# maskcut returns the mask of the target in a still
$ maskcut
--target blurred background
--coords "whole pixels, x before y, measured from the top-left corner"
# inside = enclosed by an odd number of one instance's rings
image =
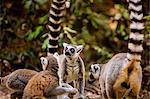
[[[105,63],[115,54],[121,52],[127,52],[127,44],[129,33],[129,16],[127,8],[127,4],[126,0],[71,0],[71,7],[67,9],[67,15],[65,16],[63,26],[66,28],[62,32],[60,36],[59,44],[61,47],[63,42],[78,44],[84,44],[84,49],[81,55],[84,60],[86,67],[87,72],[90,65],[94,63]],[[46,34],[50,32],[45,27],[48,21],[49,10],[50,8],[50,2],[53,0],[0,0],[0,76],[4,76],[17,69],[22,68],[26,68],[33,69],[39,71],[41,70],[41,67],[39,57],[46,55],[46,47],[48,43]],[[144,45],[143,59],[142,64],[144,77],[143,78],[143,89],[150,90],[150,0],[143,0],[144,10],[143,8],[144,14],[145,29],[143,32],[145,36]],[[60,48],[60,53],[62,53],[62,48]]]

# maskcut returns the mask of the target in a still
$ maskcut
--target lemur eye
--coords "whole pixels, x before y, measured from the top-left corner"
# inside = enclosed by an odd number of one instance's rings
[[[42,59],[42,63],[43,65],[47,65],[48,61],[44,59]]]
[[[90,72],[91,70],[91,65],[89,68]]]
[[[68,46],[67,48],[66,46],[65,51],[68,50]]]
[[[99,70],[97,69],[99,68],[94,66],[95,71]]]
[[[74,53],[76,51],[74,50],[76,49],[72,48],[70,49],[71,53]]]
[[[43,58],[42,62],[44,66],[46,64]]]

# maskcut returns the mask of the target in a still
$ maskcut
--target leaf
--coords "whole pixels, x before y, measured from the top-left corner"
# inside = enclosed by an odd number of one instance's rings
[[[42,45],[42,49],[44,49],[44,50],[48,47],[49,41],[48,39],[45,39]]]
[[[101,48],[95,45],[93,45],[92,48],[94,48],[97,52],[102,54],[103,56],[107,56],[107,58],[113,57],[112,56],[112,54],[107,51],[106,48],[102,47],[104,48]]]
[[[146,16],[142,19],[145,19],[150,20],[150,15]]]
[[[78,33],[76,31],[68,27],[64,27],[63,29],[65,32],[72,33]]]
[[[91,20],[92,26],[97,29],[98,28],[98,24],[93,20]]]
[[[30,0],[24,0],[23,2],[25,3],[24,7],[27,9],[29,9],[32,3],[32,1]]]
[[[64,31],[64,32],[67,36],[67,38],[72,42],[70,43],[76,44],[75,40],[73,38],[69,32],[68,31]]]
[[[34,0],[37,2],[41,5],[47,2],[49,0]]]
[[[48,18],[48,15],[46,15],[44,16],[39,18],[39,23],[41,23],[41,24],[45,22]]]
[[[32,40],[36,38],[37,38],[38,35],[43,31],[44,27],[43,26],[39,26],[35,28],[37,29],[36,30],[28,34],[27,40],[31,41]]]

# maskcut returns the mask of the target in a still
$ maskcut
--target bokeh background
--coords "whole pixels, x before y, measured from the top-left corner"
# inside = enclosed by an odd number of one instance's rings
[[[76,44],[84,44],[84,49],[81,55],[84,60],[86,67],[87,72],[90,65],[94,63],[105,63],[115,54],[121,52],[127,52],[127,44],[129,33],[129,16],[127,8],[127,4],[126,0],[71,0],[71,7],[67,9],[66,17],[65,15],[63,26],[65,27],[60,36],[59,44],[61,48],[60,49],[60,53],[62,53],[62,43],[64,42]],[[46,47],[48,43],[47,36],[46,36],[49,32],[45,27],[48,21],[49,12],[50,6],[50,2],[53,0],[0,0],[0,76],[4,76],[17,69],[22,68],[26,68],[33,69],[39,71],[41,70],[41,67],[39,57],[46,55]],[[145,35],[143,56],[142,65],[144,77],[143,78],[143,90],[150,90],[150,0],[143,0],[144,10],[143,9],[144,15],[145,29],[143,32]]]

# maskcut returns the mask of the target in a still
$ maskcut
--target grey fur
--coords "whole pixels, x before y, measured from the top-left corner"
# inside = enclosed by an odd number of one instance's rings
[[[80,56],[81,55],[79,55],[82,50],[83,47],[81,45],[77,46],[69,44],[66,44],[65,42],[64,47],[64,54],[62,55],[58,57],[60,57],[62,58],[59,58],[60,66],[59,64],[60,68],[59,68],[60,70],[59,71],[60,81],[61,79],[60,83],[64,82],[69,83],[73,82],[74,85],[73,86],[78,89],[79,93],[79,98],[83,98],[84,96],[85,79],[85,68],[84,63]],[[72,53],[70,50],[72,47],[75,51]],[[68,56],[69,55],[65,55],[66,52],[69,52],[70,55]],[[66,45],[68,47],[67,50],[65,49]]]
[[[37,74],[37,72],[33,70],[24,69],[20,69],[18,70],[17,70],[8,75],[4,77],[1,77],[1,85],[6,87],[13,92],[18,92],[16,91],[20,92],[23,92],[24,89],[29,80],[36,74]]]
[[[119,74],[119,73],[123,67],[123,63],[124,65],[127,61],[127,54],[125,53],[120,53],[116,55],[110,60],[110,61],[103,66],[102,67],[100,74],[100,76],[99,80],[101,89],[102,97],[104,99],[112,99],[116,98],[114,96],[113,86]]]

